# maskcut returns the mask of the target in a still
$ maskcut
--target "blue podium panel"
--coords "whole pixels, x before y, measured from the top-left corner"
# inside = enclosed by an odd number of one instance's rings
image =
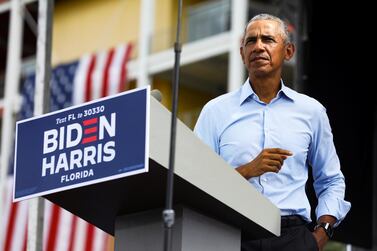
[[[16,128],[14,201],[25,199],[119,178],[148,171],[149,96],[150,88],[146,87],[130,91],[117,95],[104,98],[81,105],[18,122]]]

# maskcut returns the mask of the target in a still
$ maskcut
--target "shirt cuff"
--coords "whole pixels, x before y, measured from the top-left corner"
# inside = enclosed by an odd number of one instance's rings
[[[351,207],[351,203],[342,199],[337,198],[330,195],[329,195],[321,197],[318,201],[318,205],[316,209],[317,221],[321,216],[325,215],[329,215],[334,216],[337,220],[333,227],[337,227],[345,217],[349,211]]]

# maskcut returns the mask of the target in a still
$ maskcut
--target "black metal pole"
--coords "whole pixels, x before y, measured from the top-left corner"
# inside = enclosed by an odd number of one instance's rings
[[[179,78],[180,56],[181,52],[180,35],[181,26],[182,4],[182,0],[178,0],[177,26],[176,41],[174,44],[175,60],[174,68],[173,73],[173,87],[172,85],[173,93],[172,105],[171,128],[170,140],[169,157],[169,167],[167,175],[167,179],[166,200],[165,208],[163,212],[164,230],[164,251],[170,251],[172,247],[172,228],[174,224],[175,218],[175,213],[173,209],[173,200],[174,170],[175,154],[176,132],[177,113],[178,103]]]

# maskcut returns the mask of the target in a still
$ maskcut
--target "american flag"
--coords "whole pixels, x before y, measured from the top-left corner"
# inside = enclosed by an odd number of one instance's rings
[[[51,92],[51,111],[57,110],[116,93],[128,89],[125,85],[127,77],[126,67],[132,48],[131,44],[126,44],[101,52],[84,56],[77,61],[57,66],[53,70],[50,88]],[[104,232],[56,205],[45,200],[44,229],[44,251],[110,251],[113,243],[113,238]],[[5,219],[4,227],[0,227],[0,240],[4,240],[0,244],[0,250],[7,251],[26,251],[27,233],[27,221],[28,201],[12,203],[12,194],[13,184],[12,171],[10,171],[4,198],[5,198],[3,219]],[[22,90],[22,105],[20,115],[20,119],[28,118],[33,116],[35,74],[26,77]]]

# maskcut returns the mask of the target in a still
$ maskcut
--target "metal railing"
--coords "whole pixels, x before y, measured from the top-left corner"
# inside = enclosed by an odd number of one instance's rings
[[[218,0],[214,1],[208,1],[193,5],[187,8],[185,21],[182,28],[181,39],[182,43],[191,42],[222,33],[230,29],[230,0]],[[168,49],[173,47],[175,36],[175,27],[173,26],[165,29],[155,31],[154,35],[151,38],[151,46],[150,50],[152,53]]]

